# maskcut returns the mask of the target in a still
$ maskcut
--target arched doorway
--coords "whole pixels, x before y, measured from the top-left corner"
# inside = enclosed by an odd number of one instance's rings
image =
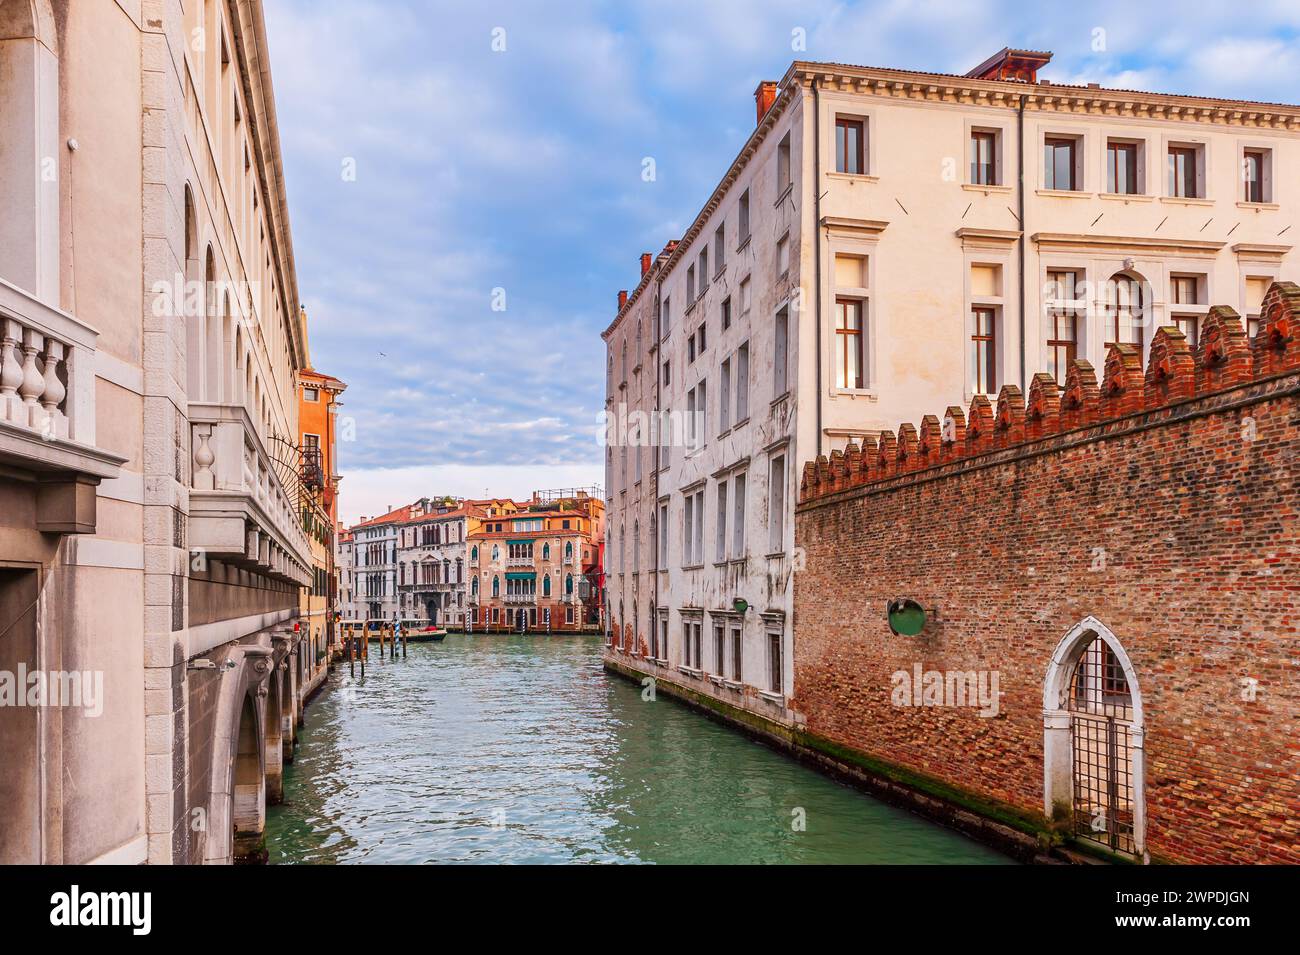
[[[254,693],[245,693],[241,709],[236,751],[233,762],[232,809],[233,844],[235,859],[255,857],[261,852],[265,818],[264,778],[263,771],[263,748]]]
[[[1135,670],[1115,635],[1096,618],[1089,617],[1074,627],[1059,643],[1050,664],[1044,686],[1044,758],[1045,812],[1051,817],[1068,819],[1074,837],[1094,842],[1114,851],[1145,858],[1145,825],[1142,705]]]

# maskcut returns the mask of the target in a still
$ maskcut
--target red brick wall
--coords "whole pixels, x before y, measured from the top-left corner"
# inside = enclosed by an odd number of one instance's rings
[[[1027,413],[1017,389],[1003,389],[996,417],[976,399],[968,426],[959,408],[942,438],[934,421],[805,469],[804,500],[796,515],[796,539],[808,558],[795,587],[795,701],[811,733],[1023,810],[1043,813],[1043,685],[1053,651],[1066,632],[1091,614],[1113,631],[1133,663],[1144,710],[1147,848],[1157,858],[1181,862],[1300,862],[1300,480],[1300,351],[1292,338],[1300,288],[1276,284],[1265,303],[1266,325],[1251,351],[1231,310],[1217,309],[1205,325],[1202,351],[1193,355],[1178,335],[1159,331],[1146,375],[1122,346],[1113,350],[1100,388],[1084,362],[1074,369],[1064,394],[1037,378]],[[927,670],[997,670],[1002,693],[999,716],[982,719],[973,708],[893,706],[891,674],[920,664]],[[884,617],[887,599],[910,596],[939,614],[918,637],[893,636]],[[1243,700],[1241,678],[1259,680],[1255,701]]]

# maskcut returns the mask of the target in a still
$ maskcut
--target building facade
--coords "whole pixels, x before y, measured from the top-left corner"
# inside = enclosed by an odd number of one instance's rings
[[[5,214],[0,225],[0,457],[0,616],[2,671],[81,676],[100,702],[79,709],[63,700],[28,708],[1,707],[0,860],[7,862],[219,863],[258,853],[267,801],[274,801],[300,712],[306,664],[295,628],[300,590],[311,582],[311,545],[274,450],[298,436],[297,378],[306,358],[261,2],[194,0],[161,6],[43,0],[0,0],[0,187]]]
[[[535,492],[529,502],[510,511],[485,516],[477,531],[469,533],[469,618],[466,626],[473,632],[597,632],[601,627],[599,590],[590,582],[600,577],[601,543],[604,532],[604,501],[599,487]]]
[[[1031,854],[1062,839],[1095,851],[1175,863],[1300,863],[1300,822],[1291,810],[1300,770],[1292,726],[1300,699],[1293,672],[1299,534],[1293,464],[1300,449],[1299,285],[1284,281],[1266,293],[1253,340],[1236,309],[1216,306],[1204,316],[1197,347],[1173,324],[1156,330],[1145,367],[1135,344],[1110,345],[1101,382],[1088,361],[1075,359],[1062,390],[1046,371],[1036,375],[1027,398],[1005,385],[994,407],[985,396],[920,421],[806,464],[795,539],[807,550],[806,570],[796,580],[795,700],[801,718],[793,744],[878,778],[908,779],[929,803],[965,818],[991,817],[1027,840]],[[902,597],[924,609],[923,626],[893,629],[885,608]]]
[[[466,615],[468,584],[467,564],[469,535],[477,531],[481,520],[487,513],[478,503],[446,497],[432,500],[424,498],[412,505],[410,520],[399,530],[398,583],[403,619],[427,620],[431,624],[453,629],[463,629]]]
[[[398,554],[400,530],[411,517],[411,505],[395,509],[390,508],[384,515],[362,521],[349,529],[352,550],[350,561],[353,576],[352,585],[352,613],[349,619],[362,621],[380,619],[391,622],[401,615],[398,581]]]
[[[339,550],[337,538],[339,477],[337,459],[337,410],[340,404],[338,398],[347,388],[341,380],[311,369],[308,352],[308,366],[298,374],[299,441],[296,450],[299,463],[297,478],[298,507],[311,542],[311,584],[303,590],[300,600],[300,625],[310,669],[307,691],[313,690],[324,681],[337,638],[335,615],[339,608],[336,567]]]
[[[1285,171],[1300,165],[1300,111],[1297,107],[1059,85],[1036,78],[1051,54],[1004,50],[965,76],[795,61],[781,81],[756,90],[756,128],[685,235],[660,256],[652,280],[637,286],[607,332],[608,410],[640,400],[655,381],[658,427],[653,516],[636,488],[634,447],[612,447],[606,459],[612,567],[626,554],[647,555],[634,539],[653,523],[654,600],[641,580],[609,574],[611,659],[666,678],[691,680],[705,694],[793,726],[793,579],[804,557],[794,542],[795,464],[876,437],[895,422],[1015,386],[1025,395],[1036,373],[1050,373],[1060,386],[1076,358],[1100,364],[1111,341],[1131,345],[1146,358],[1157,327],[1172,323],[1195,344],[1210,301],[1232,303],[1255,333],[1264,291],[1274,279],[1294,277],[1298,258],[1287,238],[1300,220],[1300,197],[1287,190]]]

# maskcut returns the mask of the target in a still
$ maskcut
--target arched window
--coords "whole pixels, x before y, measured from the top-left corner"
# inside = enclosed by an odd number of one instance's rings
[[[1145,281],[1138,273],[1120,272],[1112,276],[1107,284],[1105,305],[1106,309],[1105,344],[1107,348],[1114,343],[1125,343],[1135,345],[1140,352],[1143,348],[1146,313]]]
[[[472,577],[470,582],[471,596],[477,597],[479,592],[479,581],[477,576]]]
[[[547,562],[550,558],[550,547],[549,543],[544,543],[542,550],[542,559]]]
[[[548,574],[543,577],[543,596],[548,598],[551,594],[551,576]]]
[[[492,596],[495,598],[500,596],[500,585],[498,577],[494,576],[492,586]]]
[[[574,591],[574,583],[572,574],[567,574],[565,584],[565,592],[567,596],[572,596]]]
[[[498,562],[500,553],[499,546],[494,544],[492,550],[492,562]]]
[[[471,549],[471,561],[477,563],[479,557],[479,553],[477,545],[474,545]]]
[[[572,559],[573,553],[573,545],[572,541],[567,541],[565,548],[565,560],[568,561]]]

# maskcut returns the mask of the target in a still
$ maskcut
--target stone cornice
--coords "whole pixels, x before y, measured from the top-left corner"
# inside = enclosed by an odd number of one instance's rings
[[[1031,235],[1031,240],[1040,248],[1093,250],[1142,253],[1173,253],[1185,255],[1213,256],[1225,246],[1225,242],[1152,237],[1140,237],[1038,232]]]
[[[1031,84],[874,67],[794,61],[782,81],[783,86],[797,84],[809,88],[815,79],[822,90],[941,103],[999,108],[1017,108],[1023,96],[1026,110],[1117,116],[1166,122],[1191,122],[1300,131],[1300,106],[1170,94],[1062,85],[1045,82]]]

